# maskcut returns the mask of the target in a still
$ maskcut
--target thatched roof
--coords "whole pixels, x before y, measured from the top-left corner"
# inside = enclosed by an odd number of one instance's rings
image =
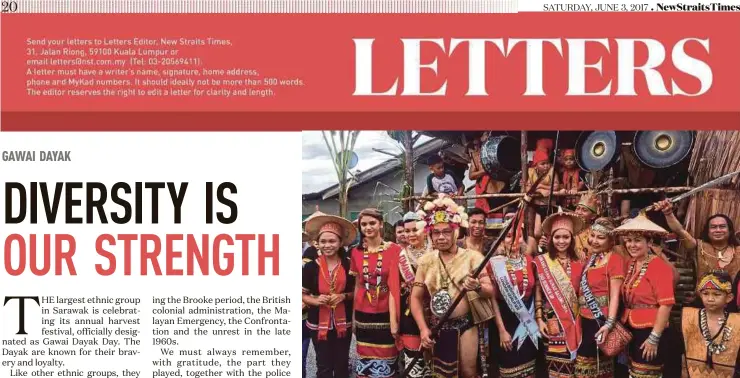
[[[689,172],[693,179],[695,185],[700,185],[720,176],[739,170],[740,170],[740,131],[736,130],[715,130],[711,131],[698,131],[696,137],[692,155],[689,167]],[[732,188],[740,190],[740,180],[738,180]]]

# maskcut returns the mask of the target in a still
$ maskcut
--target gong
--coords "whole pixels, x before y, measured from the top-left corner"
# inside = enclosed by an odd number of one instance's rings
[[[488,173],[491,178],[498,181],[505,181],[521,169],[521,148],[517,139],[507,135],[500,135],[495,137],[489,138],[481,148],[480,155],[484,170]]]
[[[590,171],[599,171],[604,169],[611,165],[619,157],[618,150],[619,142],[615,131],[594,131],[592,132],[583,132],[579,137],[576,143],[576,161],[583,170]]]
[[[635,154],[641,163],[651,168],[667,168],[677,164],[684,160],[690,153],[692,149],[694,141],[694,131],[638,131],[635,135],[633,142],[633,149]]]

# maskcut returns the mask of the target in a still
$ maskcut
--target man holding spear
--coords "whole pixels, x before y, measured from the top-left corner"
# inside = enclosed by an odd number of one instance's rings
[[[456,243],[459,233],[459,227],[467,227],[467,215],[464,208],[455,204],[450,198],[442,195],[437,199],[427,203],[421,213],[426,222],[426,227],[432,240],[434,250],[420,257],[410,305],[412,314],[420,329],[422,348],[431,349],[433,356],[431,366],[434,377],[476,377],[478,349],[478,332],[473,319],[473,305],[481,298],[491,298],[493,289],[489,276],[484,272],[474,279],[471,274],[483,261],[484,257],[480,252],[459,248]],[[437,336],[434,340],[431,329],[443,318],[453,304],[453,299],[463,290],[467,291],[465,296],[451,312],[448,320],[443,323]],[[431,295],[431,318],[425,319],[423,305],[425,290]]]

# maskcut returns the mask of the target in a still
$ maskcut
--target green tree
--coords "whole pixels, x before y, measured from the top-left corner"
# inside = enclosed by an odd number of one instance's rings
[[[352,175],[349,168],[350,159],[358,136],[361,131],[322,131],[322,134],[337,175],[339,188],[338,192],[339,208],[339,216],[347,218],[348,214],[348,191],[352,184]]]

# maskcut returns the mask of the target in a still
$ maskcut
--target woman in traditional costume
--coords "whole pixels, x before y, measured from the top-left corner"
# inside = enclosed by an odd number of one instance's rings
[[[686,372],[689,378],[715,377],[720,378],[735,378],[740,377],[740,338],[740,314],[730,313],[727,308],[734,298],[731,292],[731,284],[729,274],[721,269],[703,274],[697,286],[697,293],[701,300],[703,308],[684,307],[682,315],[682,327],[685,350],[685,364]]]
[[[580,325],[577,291],[583,267],[576,254],[574,237],[585,227],[585,221],[575,213],[559,212],[547,217],[541,226],[548,237],[547,253],[537,256],[534,260],[537,271],[536,316],[540,332],[546,340],[546,357],[550,378],[574,377],[576,353],[581,343],[582,335]]]
[[[615,227],[613,223],[607,218],[598,218],[591,227],[588,241],[590,254],[587,259],[578,289],[579,296],[581,323],[583,335],[582,343],[578,349],[575,368],[575,376],[579,378],[610,378],[614,376],[613,358],[605,356],[599,349],[598,345],[604,341],[616,324],[620,301],[620,292],[624,277],[625,262],[620,254],[613,252],[613,248],[615,244],[614,238],[611,234]]]
[[[316,356],[317,378],[336,378],[349,377],[349,352],[351,341],[352,300],[354,288],[354,278],[349,273],[350,260],[343,253],[343,247],[352,242],[357,232],[350,222],[343,218],[330,215],[321,215],[311,218],[306,224],[306,232],[317,241],[321,254],[314,260],[305,264],[302,275],[303,289],[302,301],[309,306],[306,325],[310,330]]]
[[[630,376],[644,378],[661,377],[666,353],[669,347],[670,338],[660,338],[667,326],[671,309],[675,302],[674,296],[673,273],[670,263],[652,253],[651,249],[652,237],[666,235],[667,231],[649,220],[645,215],[641,213],[614,230],[615,236],[620,236],[630,259],[622,289],[622,299],[625,309],[621,320],[634,335],[628,347],[628,365]]]
[[[399,271],[401,276],[400,298],[399,345],[403,350],[405,370],[409,368],[411,361],[417,356],[421,357],[421,347],[420,331],[410,311],[410,294],[413,288],[418,261],[430,248],[431,243],[427,243],[425,231],[426,223],[417,213],[409,212],[402,218],[408,245],[401,253],[399,259]],[[422,359],[420,358],[411,370],[408,377],[413,378],[430,376],[430,371]],[[428,297],[424,307],[428,310]]]
[[[493,347],[493,354],[499,363],[499,377],[504,378],[527,378],[534,377],[538,345],[541,335],[534,318],[535,312],[534,302],[536,282],[535,267],[532,257],[525,253],[526,247],[520,238],[516,244],[513,240],[521,234],[514,235],[513,228],[505,238],[503,254],[493,257],[487,267],[494,282],[493,289],[494,299],[493,303],[494,321],[498,331],[498,342]]]
[[[351,250],[351,274],[356,275],[354,299],[354,325],[359,359],[355,370],[358,377],[382,378],[395,376],[398,372],[397,356],[398,352],[395,342],[399,332],[398,315],[400,298],[394,298],[394,293],[400,293],[398,261],[401,248],[396,244],[384,241],[382,237],[383,221],[381,213],[376,209],[365,209],[357,216],[361,235],[361,244]]]
[[[672,231],[678,235],[685,248],[697,250],[697,276],[700,277],[707,272],[718,269],[726,271],[733,280],[740,271],[740,241],[736,238],[734,225],[731,219],[723,214],[716,214],[709,217],[702,231],[700,239],[696,239],[684,229],[673,213],[673,205],[668,199],[654,204],[655,210],[662,210]]]

